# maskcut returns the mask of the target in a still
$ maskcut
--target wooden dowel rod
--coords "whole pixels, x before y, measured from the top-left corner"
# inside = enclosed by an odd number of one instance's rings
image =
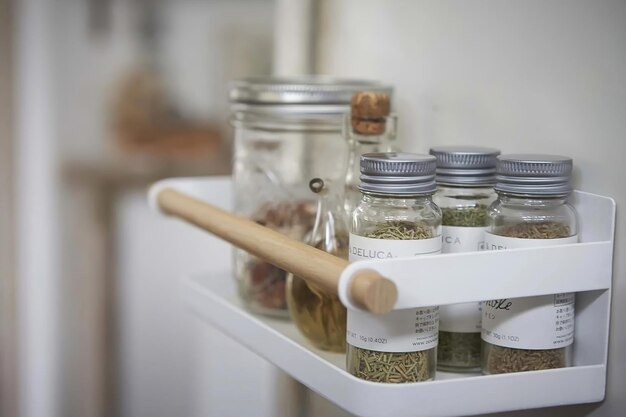
[[[172,189],[166,188],[159,192],[157,199],[159,207],[165,212],[180,218],[215,235],[248,252],[298,276],[316,285],[331,294],[336,294],[339,277],[347,265],[347,261],[293,239],[273,230]],[[350,289],[350,295],[353,301],[372,313],[385,313],[392,310],[397,298],[397,290],[394,283],[374,271],[364,271],[353,277]]]

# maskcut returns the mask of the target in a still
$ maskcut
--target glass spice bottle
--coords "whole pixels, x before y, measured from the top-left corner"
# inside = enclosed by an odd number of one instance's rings
[[[467,146],[433,147],[429,153],[437,158],[437,173],[436,178],[438,189],[432,199],[442,209],[442,253],[468,252],[482,250],[484,243],[484,231],[487,225],[487,208],[497,198],[494,191],[496,158],[500,153],[498,149]],[[437,366],[439,370],[454,372],[473,372],[480,371],[481,359],[481,309],[480,302],[474,302],[440,306],[440,316]]]
[[[383,259],[439,253],[441,249],[441,210],[432,202],[432,194],[436,191],[435,176],[435,160],[433,156],[402,153],[377,153],[362,155],[361,160],[361,200],[352,217],[349,260],[354,261],[366,259]],[[384,315],[373,315],[366,312],[348,310],[347,331],[347,370],[359,378],[375,382],[398,383],[416,382],[434,379],[436,368],[436,356],[438,332],[438,306],[397,310]]]
[[[330,294],[297,276],[289,274],[287,280],[287,301],[291,318],[298,329],[314,346],[320,349],[337,352],[345,352],[346,317],[346,309],[335,294]],[[348,259],[348,230],[342,205],[342,196],[333,189],[330,182],[315,177],[309,184],[311,190],[319,196],[315,221],[313,229],[306,239],[307,243],[319,249],[344,259]]]
[[[344,122],[344,135],[349,147],[348,163],[345,177],[344,206],[349,219],[361,198],[361,194],[358,188],[360,173],[360,159],[363,154],[370,153],[381,153],[394,151],[392,142],[396,139],[397,117],[390,113],[390,96],[389,92],[369,90],[357,92],[352,96],[350,113],[346,115]]]
[[[495,250],[547,246],[576,243],[578,239],[577,213],[566,200],[571,191],[570,179],[573,161],[568,157],[548,155],[504,155],[498,157],[496,191],[499,197],[491,206],[488,212],[488,229],[485,235],[485,245],[487,250]],[[495,374],[550,369],[571,366],[571,350],[574,338],[575,300],[574,292],[541,296],[483,301],[482,338],[483,342],[482,369],[484,374]]]

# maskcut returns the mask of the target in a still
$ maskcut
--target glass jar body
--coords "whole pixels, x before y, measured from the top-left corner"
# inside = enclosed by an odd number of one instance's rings
[[[571,354],[574,331],[574,294],[558,294],[543,296],[489,301],[483,303],[482,366],[483,373],[491,374],[528,371],[559,368],[571,366]],[[577,242],[578,224],[575,209],[567,202],[566,197],[519,196],[500,193],[497,201],[492,204],[488,211],[488,226],[484,241],[488,249],[495,250],[539,246],[531,240],[540,239],[540,247]],[[500,321],[502,317],[516,320],[517,324],[513,327],[494,326],[494,319]],[[506,333],[508,339],[518,339],[519,342],[497,342],[494,338],[495,333]],[[504,311],[502,307],[514,312],[504,312],[506,316],[499,316]],[[561,325],[555,325],[556,320],[560,321]],[[536,334],[542,334],[541,338],[537,338]],[[524,322],[520,322],[520,318],[525,318]]]
[[[341,136],[342,114],[295,115],[257,112],[248,110],[235,112],[233,120],[235,145],[233,175],[235,212],[297,240],[303,240],[314,224],[316,205],[308,187],[309,181],[315,177],[322,177],[339,181],[343,179],[347,154],[347,146]],[[234,269],[240,295],[249,309],[257,313],[288,317],[286,294],[286,272],[239,249],[234,249]]]
[[[379,321],[381,327],[373,330],[366,325],[369,313],[348,311],[348,334],[346,363],[348,372],[362,379],[375,382],[402,383],[426,381],[434,379],[436,370],[438,319],[438,306],[421,309],[414,309],[393,311]],[[409,250],[399,256],[413,256],[423,253],[438,253],[441,248],[441,212],[430,196],[391,196],[363,193],[362,199],[353,214],[351,227],[350,260],[355,260],[355,253],[389,253],[388,257],[393,257],[389,251],[404,251],[403,247],[395,246],[391,249],[388,245],[392,240],[396,244],[408,244]],[[414,344],[398,344],[383,333],[394,327],[393,334],[420,338],[426,348],[417,351],[413,348]],[[354,243],[354,235],[367,240],[368,249],[358,250]],[[369,331],[373,332],[368,339],[384,343],[378,346],[359,343],[364,339],[363,334]],[[398,329],[395,325],[401,321],[407,324],[403,329]],[[359,327],[366,330],[358,331]]]
[[[443,242],[442,253],[454,253],[476,251],[481,250],[484,240],[484,230],[487,225],[487,209],[496,198],[496,194],[492,187],[472,187],[456,185],[440,184],[432,200],[442,209],[442,236]],[[437,366],[439,370],[454,372],[473,372],[480,371],[481,363],[481,314],[480,303],[464,303],[450,306],[440,306],[440,322]]]

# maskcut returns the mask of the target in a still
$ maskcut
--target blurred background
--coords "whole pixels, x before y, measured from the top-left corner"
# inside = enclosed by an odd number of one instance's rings
[[[269,364],[190,315],[178,298],[178,277],[186,271],[211,269],[210,248],[216,243],[203,233],[164,221],[149,211],[145,201],[146,186],[162,177],[230,174],[231,134],[229,125],[228,80],[251,75],[294,75],[314,73],[381,80],[394,86],[401,143],[406,150],[423,152],[433,145],[474,143],[508,150],[567,154],[575,157],[577,188],[616,198],[619,207],[626,205],[626,192],[623,188],[626,120],[626,3],[622,0],[477,1],[271,0],[0,0],[0,405],[0,416],[38,417],[303,416],[345,416],[345,412],[299,386]],[[621,257],[626,229],[620,216],[616,253],[613,319],[608,397],[604,404],[513,413],[517,416],[615,416],[626,407],[623,391],[626,384],[626,330],[616,322],[626,314],[626,265]]]

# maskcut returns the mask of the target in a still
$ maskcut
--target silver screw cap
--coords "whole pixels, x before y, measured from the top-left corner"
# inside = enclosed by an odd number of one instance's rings
[[[431,194],[436,191],[435,175],[436,165],[436,160],[435,156],[406,153],[400,153],[391,152],[387,153],[369,153],[362,156],[360,162],[361,182],[359,187],[361,191],[384,194],[405,195],[414,195]]]
[[[350,79],[341,79],[319,76],[280,78],[267,77],[245,78],[231,82],[229,93],[232,111],[251,111],[263,113],[297,114],[301,113],[342,114],[348,111],[353,93],[364,90],[384,92],[391,95],[393,89],[389,86],[374,81]]]
[[[571,175],[573,162],[570,157],[555,155],[529,154],[512,154],[498,156],[495,191],[520,195],[563,196],[567,195],[572,191],[571,182]]]
[[[430,149],[430,154],[437,158],[437,162],[436,179],[437,183],[444,185],[455,185],[479,187],[483,186],[491,186],[495,185],[496,159],[501,152],[494,148],[467,146],[443,146]]]

